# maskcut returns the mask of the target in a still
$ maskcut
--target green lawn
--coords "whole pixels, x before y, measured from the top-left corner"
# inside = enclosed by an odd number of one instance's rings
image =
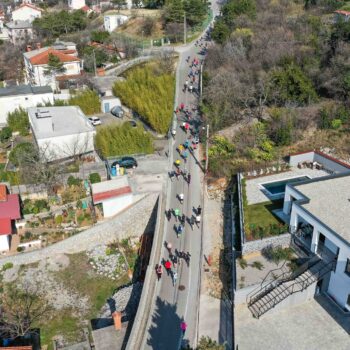
[[[284,223],[274,215],[273,216],[272,210],[278,209],[283,207],[283,200],[278,200],[276,201],[269,201],[250,205],[246,206],[244,216],[245,214],[245,231],[247,239],[251,240],[268,236],[278,235],[285,230]]]

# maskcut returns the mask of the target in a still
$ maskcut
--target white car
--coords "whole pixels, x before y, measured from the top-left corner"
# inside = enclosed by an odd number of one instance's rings
[[[97,117],[89,117],[89,119],[92,125],[94,126],[101,125],[101,120]]]

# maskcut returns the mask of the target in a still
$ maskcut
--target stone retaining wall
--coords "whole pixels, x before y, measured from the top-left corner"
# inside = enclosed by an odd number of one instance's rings
[[[151,215],[158,199],[158,194],[154,193],[146,196],[131,207],[127,209],[110,220],[104,222],[96,225],[84,231],[62,241],[41,249],[29,252],[22,253],[12,256],[0,258],[0,266],[8,262],[15,264],[26,264],[33,263],[59,253],[65,253],[72,254],[88,250],[101,243],[107,243],[117,239],[121,239],[133,236],[141,236],[144,232],[151,218]]]
[[[291,241],[291,237],[290,233],[286,233],[278,236],[270,237],[262,239],[246,242],[242,245],[242,255],[246,255],[250,253],[257,252],[261,251],[261,250],[270,245],[274,247],[281,246],[285,247],[289,246]]]

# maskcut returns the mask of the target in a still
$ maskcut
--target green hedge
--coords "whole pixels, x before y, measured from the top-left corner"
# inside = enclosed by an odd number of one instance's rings
[[[152,153],[154,149],[153,146],[153,141],[151,135],[143,130],[145,129],[140,125],[133,127],[128,123],[124,123],[121,125],[106,126],[98,129],[95,140],[96,146],[103,157],[141,153]]]
[[[113,88],[114,94],[119,97],[124,104],[138,113],[157,132],[165,134],[168,130],[171,121],[173,110],[174,96],[175,78],[173,74],[165,73],[156,74],[150,65],[146,65],[129,71],[126,76],[127,80],[123,82],[116,82]]]
[[[87,90],[85,91],[77,94],[72,97],[68,100],[68,105],[76,105],[80,107],[83,112],[87,115],[90,115],[101,112],[101,107],[99,98],[97,93],[91,90]]]

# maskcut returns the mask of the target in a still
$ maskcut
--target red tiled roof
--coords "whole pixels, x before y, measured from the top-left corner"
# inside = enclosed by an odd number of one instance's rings
[[[11,219],[9,218],[0,218],[0,235],[8,235],[12,234],[12,230]]]
[[[7,199],[7,189],[6,185],[2,184],[0,184],[0,202],[6,201]]]
[[[350,169],[350,164],[346,163],[335,158],[329,155],[318,150],[311,150],[309,151],[301,152],[290,154],[290,156],[294,156],[308,153],[313,152],[321,156],[337,163],[345,167]]]
[[[7,201],[4,201],[0,202],[0,219],[5,218],[9,218],[12,220],[20,219],[21,218],[20,209],[19,198],[18,194],[11,194],[7,195]]]
[[[333,12],[347,16],[349,16],[350,15],[350,11],[342,10],[337,10]]]
[[[118,189],[108,191],[99,193],[93,195],[93,199],[94,203],[103,201],[104,200],[120,196],[126,194],[130,193],[132,192],[130,186],[126,186]]]
[[[72,54],[77,54],[77,51],[73,49],[69,49],[65,50],[61,50],[59,51],[65,54],[69,54],[67,55]]]
[[[89,6],[86,5],[84,6],[79,10],[85,11],[83,12],[87,12],[91,10]]]
[[[42,12],[44,11],[42,9],[35,6],[31,4],[26,3],[22,3],[18,8],[13,11],[15,11],[19,9],[24,7],[28,7],[34,10],[36,10]]]
[[[80,61],[80,59],[74,56],[63,53],[57,50],[51,49],[53,48],[48,48],[48,49],[30,58],[30,62],[34,65],[43,65],[48,63],[49,59],[49,54],[53,54],[55,56],[59,58],[60,62],[73,62]]]

